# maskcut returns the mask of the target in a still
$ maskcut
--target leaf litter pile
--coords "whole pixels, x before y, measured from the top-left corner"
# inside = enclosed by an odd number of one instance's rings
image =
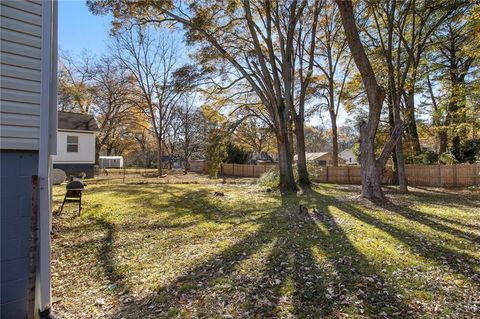
[[[63,215],[54,217],[52,246],[53,309],[63,318],[472,318],[480,316],[480,192],[477,188],[458,191],[413,188],[408,195],[399,194],[392,188],[387,190],[387,202],[375,205],[356,196],[360,190],[355,186],[320,185],[295,196],[285,196],[250,185],[91,185],[86,188],[82,214],[78,218],[75,205],[67,205]],[[59,205],[65,189],[59,187],[54,189],[55,205]]]

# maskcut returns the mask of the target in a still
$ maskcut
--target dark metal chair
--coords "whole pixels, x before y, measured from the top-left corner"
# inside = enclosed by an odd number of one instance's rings
[[[66,185],[66,192],[62,205],[58,214],[59,216],[62,212],[64,206],[66,202],[78,202],[78,213],[80,217],[80,215],[82,207],[81,208],[82,195],[85,185],[81,180],[71,178],[70,182]]]

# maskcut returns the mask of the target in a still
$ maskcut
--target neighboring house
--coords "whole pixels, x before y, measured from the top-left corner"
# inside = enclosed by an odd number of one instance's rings
[[[179,155],[175,155],[171,156],[172,155],[163,155],[162,158],[162,168],[165,169],[180,168],[184,167],[185,160],[180,156]],[[154,167],[158,166],[156,161],[155,160]]]
[[[99,156],[99,167],[102,168],[123,168],[124,164],[124,160],[122,156]]]
[[[206,167],[207,163],[206,160],[190,160],[189,163],[189,168],[188,170],[192,172],[197,172],[202,173],[206,171]]]
[[[65,171],[67,176],[73,176],[77,177],[83,173],[88,178],[94,178],[95,152],[95,139],[96,135],[99,131],[98,125],[93,116],[84,114],[59,111],[58,116],[57,156],[53,156],[53,167]]]
[[[51,301],[50,250],[51,198],[50,170],[51,166],[51,155],[56,153],[57,119],[56,107],[57,103],[57,37],[57,2],[52,0],[36,1],[2,0],[0,6],[0,128],[1,201],[1,276],[0,317],[9,319],[38,317],[41,310],[43,318],[49,318]]]
[[[347,165],[358,165],[358,162],[356,157],[353,152],[353,149],[348,149],[339,153],[339,157],[343,159]]]
[[[306,158],[307,162],[310,162],[314,164],[314,165],[321,166],[333,165],[333,156],[331,152],[319,152],[317,153],[306,153]],[[341,158],[339,158],[339,164],[343,164],[346,162]],[[294,155],[294,161],[298,161],[298,155]]]
[[[261,152],[255,151],[249,153],[247,163],[252,164],[270,163],[274,161],[272,157],[266,152]]]

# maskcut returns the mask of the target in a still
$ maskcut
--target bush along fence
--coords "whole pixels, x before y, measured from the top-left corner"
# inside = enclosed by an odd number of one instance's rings
[[[480,184],[480,164],[460,164],[456,165],[406,165],[407,183],[412,186],[452,187],[459,186],[471,186]],[[311,179],[315,182],[341,184],[361,184],[360,166],[342,166],[338,167],[326,166],[316,167],[314,172],[311,172]],[[222,164],[221,170],[221,174],[226,176],[247,177],[258,177],[276,166],[276,164],[262,164],[258,165],[238,164]],[[383,184],[392,184],[394,180],[394,173],[392,167],[385,167]]]

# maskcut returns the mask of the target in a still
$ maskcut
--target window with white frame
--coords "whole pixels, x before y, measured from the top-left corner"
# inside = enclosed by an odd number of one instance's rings
[[[67,136],[67,152],[78,152],[78,136]]]

